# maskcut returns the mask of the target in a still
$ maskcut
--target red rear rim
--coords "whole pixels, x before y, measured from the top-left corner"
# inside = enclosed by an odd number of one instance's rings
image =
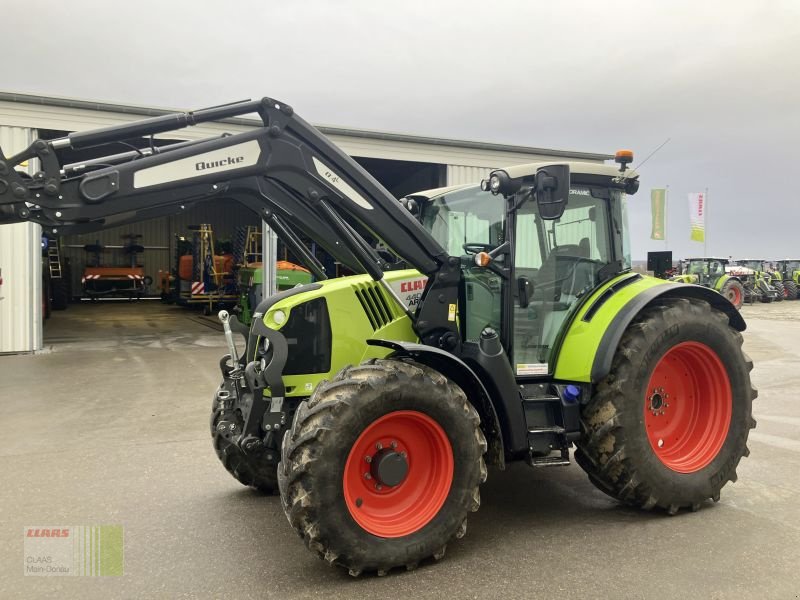
[[[644,404],[644,418],[648,439],[654,452],[664,465],[678,473],[692,473],[703,469],[716,457],[723,445],[728,432],[732,413],[732,395],[730,383],[724,365],[716,353],[704,344],[696,342],[683,342],[668,350],[656,365],[649,381]]]
[[[392,538],[407,536],[421,529],[433,519],[442,507],[449,493],[453,477],[454,463],[452,447],[442,427],[428,415],[415,411],[397,411],[384,415],[366,427],[351,449],[344,469],[343,482],[344,498],[351,516],[364,530],[379,537]]]
[[[788,288],[784,287],[783,292],[783,296],[786,298],[788,298],[789,294]]]
[[[732,296],[730,300],[735,306],[739,306],[741,299],[741,294],[740,290],[736,287],[732,287],[731,290],[732,294],[730,295]]]

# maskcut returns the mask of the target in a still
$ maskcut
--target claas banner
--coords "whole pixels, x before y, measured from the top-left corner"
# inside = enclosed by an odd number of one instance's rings
[[[690,212],[690,219],[691,229],[690,240],[698,242],[705,242],[705,219],[707,198],[704,192],[688,193]]]

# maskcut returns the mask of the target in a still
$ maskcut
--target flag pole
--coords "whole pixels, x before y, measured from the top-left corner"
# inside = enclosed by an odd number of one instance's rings
[[[704,255],[708,257],[707,243],[708,239],[709,225],[710,223],[708,217],[709,213],[708,210],[709,204],[708,189],[706,186],[705,191],[704,214]]]
[[[666,185],[665,188],[664,216],[664,232],[665,250],[668,250],[669,245],[668,238],[668,217],[669,195],[669,185]]]

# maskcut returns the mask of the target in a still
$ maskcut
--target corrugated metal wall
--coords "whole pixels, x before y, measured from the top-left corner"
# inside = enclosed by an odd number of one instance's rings
[[[42,349],[41,256],[41,229],[39,225],[28,223],[0,226],[0,266],[3,282],[0,288],[0,353],[36,351]],[[0,145],[7,156],[25,149],[35,137],[35,131],[28,128],[0,126]]]
[[[476,184],[486,177],[491,170],[499,167],[482,167],[458,165],[449,165],[447,167],[447,186],[467,184]]]
[[[232,241],[237,227],[251,225],[260,227],[261,221],[257,215],[236,201],[228,200],[213,200],[196,205],[179,214],[111,228],[94,233],[64,236],[62,240],[62,255],[70,261],[73,295],[80,295],[82,288],[80,279],[89,257],[83,246],[97,242],[104,246],[122,246],[125,242],[121,235],[130,233],[143,235],[137,242],[144,247],[155,246],[164,249],[148,249],[136,259],[138,263],[144,265],[146,275],[152,276],[154,283],[150,291],[155,290],[158,281],[157,274],[159,270],[171,270],[174,266],[175,234],[190,236],[189,226],[204,223],[212,223],[215,241],[228,240]],[[102,264],[110,266],[127,266],[127,258],[121,249],[109,249],[101,255]],[[74,249],[68,246],[81,246]]]

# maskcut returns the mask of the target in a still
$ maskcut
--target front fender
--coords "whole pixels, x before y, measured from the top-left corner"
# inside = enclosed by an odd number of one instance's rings
[[[645,307],[660,298],[691,298],[704,300],[727,315],[731,326],[740,331],[744,330],[746,325],[740,314],[728,300],[716,292],[701,286],[669,282],[642,275],[627,273],[616,278],[598,289],[584,305],[570,324],[557,359],[554,375],[556,380],[598,383],[610,372],[611,362],[626,328]]]
[[[720,291],[725,284],[731,277],[728,275],[723,275],[718,278],[713,287],[715,291]]]
[[[502,426],[488,390],[477,374],[464,362],[453,354],[437,348],[417,343],[389,340],[369,339],[366,344],[392,349],[391,357],[410,357],[415,361],[430,367],[441,373],[459,386],[466,394],[470,402],[480,414],[482,427],[488,443],[487,462],[497,465],[501,469],[505,468],[505,447]]]

